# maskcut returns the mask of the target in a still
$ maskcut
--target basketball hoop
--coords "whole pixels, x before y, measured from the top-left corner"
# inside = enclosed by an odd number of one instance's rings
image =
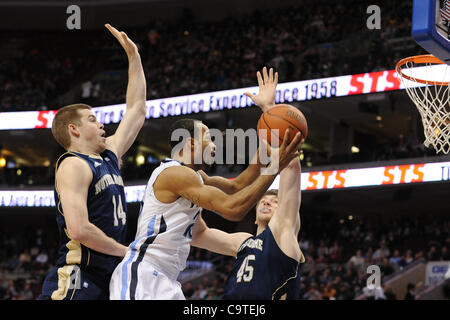
[[[401,78],[404,86],[409,96],[416,106],[421,116],[424,129],[425,140],[423,144],[427,147],[433,146],[437,154],[441,152],[445,154],[449,153],[450,149],[450,69],[448,65],[439,59],[432,55],[419,55],[400,60],[396,66],[396,71]]]

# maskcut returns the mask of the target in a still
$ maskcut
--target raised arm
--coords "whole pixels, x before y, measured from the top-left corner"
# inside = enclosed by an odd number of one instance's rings
[[[293,228],[293,232],[297,235],[300,229],[300,217],[299,213],[301,201],[301,191],[300,187],[301,177],[301,167],[299,158],[294,158],[286,168],[281,171],[280,178],[280,182],[278,194],[278,204],[279,208],[278,210],[279,214],[275,221],[280,220],[279,222],[283,223],[287,228]]]
[[[168,168],[161,173],[155,182],[154,186],[156,198],[164,203],[167,198],[167,202],[172,202],[180,196],[203,208],[214,212],[231,221],[240,221],[245,215],[254,205],[272,183],[276,175],[262,175],[256,179],[254,183],[238,192],[231,195],[224,192],[218,188],[203,184],[198,176],[192,169],[180,166]]]
[[[291,143],[287,144],[289,134],[287,129],[283,142],[280,147],[271,151],[271,170],[263,174],[259,175],[255,181],[241,190],[233,194],[229,194],[216,187],[202,183],[199,176],[191,169],[187,167],[181,166],[167,168],[159,175],[154,184],[155,194],[158,200],[166,203],[170,203],[176,200],[180,196],[201,207],[214,212],[231,221],[240,221],[245,215],[256,203],[273,182],[276,176],[293,158],[298,157],[299,151],[301,144],[301,136],[298,132]]]
[[[236,257],[239,248],[244,240],[252,236],[251,234],[242,232],[232,233],[228,233],[218,229],[208,227],[200,214],[195,224],[193,230],[193,235],[191,245],[213,252],[224,255]]]
[[[218,188],[228,194],[232,194],[237,192],[241,190],[255,181],[260,174],[262,166],[257,159],[259,152],[257,151],[254,157],[248,167],[234,179],[232,180],[219,176],[209,176],[201,170],[199,171],[206,185],[210,185]]]
[[[304,257],[299,247],[298,240],[298,233],[300,229],[300,217],[299,213],[301,200],[301,193],[300,188],[301,174],[299,158],[292,160],[288,166],[280,173],[280,184],[278,192],[278,207],[276,211],[269,222],[269,226],[280,249],[287,255],[300,262],[304,262]]]
[[[232,194],[241,190],[255,181],[260,174],[262,165],[261,167],[258,157],[259,153],[258,150],[251,161],[249,166],[239,175],[235,179],[231,180],[218,176],[214,176],[210,177],[202,171],[200,172],[206,184],[214,186],[229,194]],[[257,73],[257,79],[259,90],[258,94],[254,95],[249,92],[243,93],[247,96],[264,112],[266,111],[275,105],[276,87],[278,83],[278,72],[274,73],[272,67],[267,73],[267,68],[263,67],[262,74],[259,70]]]
[[[62,162],[56,174],[56,184],[62,207],[69,237],[89,248],[105,254],[122,257],[125,255],[127,248],[113,239],[109,237],[100,229],[89,221],[88,217],[87,200],[88,189],[92,179],[92,172],[87,164],[81,159],[74,157],[69,157]]]
[[[107,144],[108,148],[115,152],[119,159],[123,156],[133,143],[142,127],[145,120],[146,110],[146,81],[139,53],[136,45],[128,37],[124,32],[120,32],[108,24],[104,25],[119,42],[127,54],[129,63],[128,76],[129,77],[126,95],[126,112],[121,121],[114,135],[107,138]]]

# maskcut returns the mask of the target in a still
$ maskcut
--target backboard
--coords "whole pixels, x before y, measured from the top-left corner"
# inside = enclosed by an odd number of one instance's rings
[[[427,51],[448,64],[450,64],[450,0],[414,0],[413,3],[412,30],[412,36],[417,43]]]

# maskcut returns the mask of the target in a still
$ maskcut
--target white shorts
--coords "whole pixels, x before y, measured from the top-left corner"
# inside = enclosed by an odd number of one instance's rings
[[[137,264],[128,260],[123,260],[116,268],[113,273],[110,283],[110,300],[186,300],[181,288],[181,284],[176,280],[171,279],[148,263],[141,261]]]

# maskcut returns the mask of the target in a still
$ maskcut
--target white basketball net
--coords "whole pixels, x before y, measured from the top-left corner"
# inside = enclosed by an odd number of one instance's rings
[[[409,96],[416,106],[421,116],[424,129],[425,140],[423,144],[427,147],[432,146],[437,153],[449,154],[450,148],[450,85],[450,67],[446,64],[434,64],[428,63],[419,65],[412,62],[407,62],[402,68],[402,72],[413,79],[407,79],[400,74],[403,84],[406,89]],[[420,83],[417,79],[428,82],[426,84]],[[433,82],[448,82],[440,85]],[[429,85],[428,81],[432,82]]]

